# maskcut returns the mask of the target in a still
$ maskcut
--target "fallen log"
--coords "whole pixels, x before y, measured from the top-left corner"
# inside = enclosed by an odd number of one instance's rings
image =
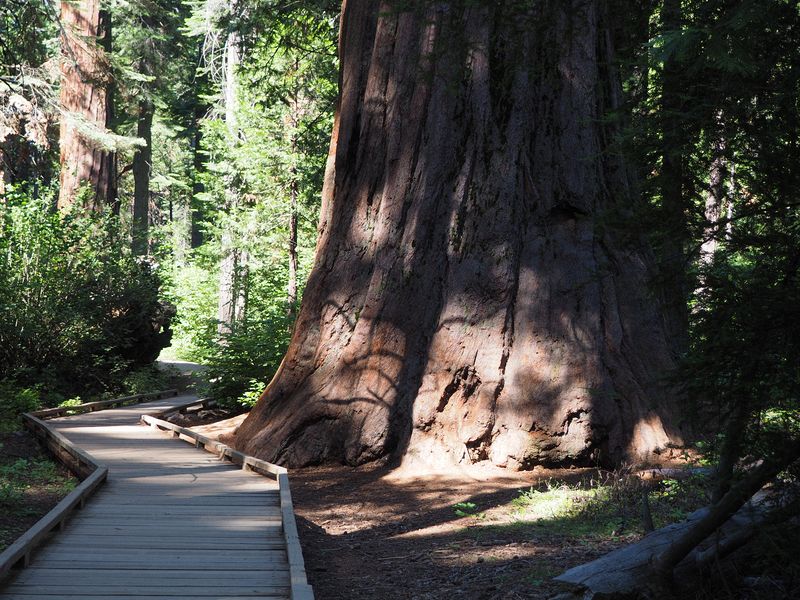
[[[672,524],[648,534],[638,542],[607,554],[596,560],[573,568],[556,577],[555,581],[575,585],[574,589],[559,598],[579,598],[583,600],[615,598],[637,598],[646,593],[655,582],[652,577],[652,560],[661,554],[677,539],[708,515],[710,509],[706,507],[691,514],[684,522]],[[721,536],[715,536],[702,546],[703,550],[713,548],[717,542],[732,536],[741,530],[753,531],[753,506],[746,506],[738,512],[720,532]],[[696,572],[703,566],[697,564],[694,552],[677,566],[675,579],[679,580],[694,579]]]
[[[561,595],[559,599],[604,600],[647,597],[659,597],[664,591],[661,583],[653,574],[653,561],[689,530],[707,517],[711,509],[707,506],[691,514],[684,522],[672,524],[648,534],[638,542],[612,552],[594,561],[573,568],[556,577],[555,581],[572,585],[573,589]],[[769,510],[771,503],[762,495],[745,505],[718,530],[701,543],[676,566],[673,579],[682,587],[692,588],[706,572],[709,566],[724,558],[750,540],[761,526],[784,521],[800,512],[800,503],[796,500],[785,506],[774,510]]]
[[[673,524],[648,534],[638,542],[610,553],[592,562],[575,567],[556,577],[555,581],[574,585],[573,590],[560,598],[601,599],[663,597],[683,586],[692,586],[702,577],[707,566],[722,559],[745,544],[761,526],[786,520],[797,514],[798,506],[796,499],[779,501],[777,506],[761,488],[779,472],[796,460],[800,452],[800,442],[793,441],[751,471],[717,503],[694,512],[684,522]]]

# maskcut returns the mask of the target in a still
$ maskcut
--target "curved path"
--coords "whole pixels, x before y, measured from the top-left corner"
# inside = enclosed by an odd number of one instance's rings
[[[107,482],[69,521],[64,531],[53,536],[34,556],[30,566],[9,579],[0,596],[4,600],[108,599],[137,598],[159,599],[196,598],[289,598],[290,576],[282,530],[277,482],[242,470],[209,454],[138,424],[141,414],[156,413],[197,398],[181,396],[147,403],[49,420],[48,424],[110,468]]]

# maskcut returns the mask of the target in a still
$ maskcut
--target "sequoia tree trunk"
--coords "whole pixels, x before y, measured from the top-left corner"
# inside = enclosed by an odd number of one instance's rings
[[[661,316],[646,287],[652,262],[644,249],[600,223],[602,215],[631,201],[626,171],[617,154],[606,152],[611,137],[602,117],[619,96],[608,62],[610,38],[600,0],[549,1],[530,3],[420,3],[412,10],[390,3],[344,2],[340,38],[340,95],[326,177],[316,258],[287,355],[270,385],[236,434],[238,448],[291,467],[335,460],[355,465],[384,457],[449,463],[487,459],[513,469],[539,464],[614,462],[655,451],[677,438],[674,399],[656,381],[673,363]]]
[[[108,94],[110,83],[110,68],[101,43],[109,44],[108,32],[103,28],[108,28],[110,20],[101,17],[100,0],[82,0],[78,2],[63,0],[61,4],[62,48],[60,103],[62,113],[59,138],[61,171],[58,207],[63,209],[73,204],[79,188],[88,184],[90,191],[85,201],[88,207],[94,209],[115,201],[114,154],[103,147],[99,139],[111,119],[111,106]]]

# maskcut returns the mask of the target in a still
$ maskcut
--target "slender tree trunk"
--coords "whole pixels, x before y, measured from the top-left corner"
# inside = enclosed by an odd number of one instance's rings
[[[263,458],[294,466],[337,460],[357,464],[387,456],[408,461],[467,462],[487,459],[510,468],[529,468],[535,464],[608,463],[641,456],[676,439],[674,398],[656,382],[674,363],[660,312],[645,288],[652,270],[647,253],[638,242],[625,245],[611,228],[597,226],[607,210],[631,202],[626,166],[608,148],[612,134],[602,118],[620,92],[606,60],[612,55],[600,0],[528,3],[437,2],[413,7],[387,2],[345,2],[342,13],[340,94],[325,182],[315,266],[308,281],[290,347],[276,376],[237,433],[237,446]]]
[[[235,308],[234,315],[235,323],[241,323],[245,320],[247,313],[249,290],[249,281],[250,253],[245,247],[238,251],[235,279],[236,284],[234,298],[235,296]]]
[[[106,156],[108,179],[105,201],[107,205],[111,206],[114,214],[119,215],[120,203],[118,195],[118,177],[117,173],[118,159],[116,152],[106,152]],[[112,14],[106,10],[100,10],[100,29],[102,33],[101,44],[106,56],[111,56],[113,39],[112,24]],[[106,115],[105,126],[107,130],[113,131],[115,126],[115,82],[110,76],[106,88]]]
[[[297,174],[295,166],[291,168],[290,175],[292,178],[290,185],[290,207],[289,230],[289,261],[287,295],[287,311],[289,316],[293,318],[296,314],[297,294],[297,262],[298,220],[297,204],[298,196],[298,183],[296,179]]]
[[[86,136],[86,129],[94,129],[99,133],[104,131],[112,114],[107,91],[110,84],[110,70],[103,48],[98,42],[105,39],[107,45],[110,39],[101,27],[108,19],[101,20],[100,0],[84,0],[77,2],[62,0],[60,21],[63,25],[60,104],[62,113],[59,142],[61,171],[59,196],[57,204],[61,210],[74,204],[77,191],[84,183],[91,189],[85,201],[88,208],[96,209],[115,197],[115,162],[112,153],[104,149],[95,136]]]
[[[298,209],[297,205],[299,189],[297,162],[297,131],[302,117],[301,100],[301,93],[298,82],[296,84],[290,102],[287,126],[289,133],[289,142],[291,157],[291,166],[289,170],[290,206],[289,229],[289,266],[287,292],[287,310],[288,316],[293,319],[296,315],[297,295],[297,275]],[[295,58],[294,64],[295,82],[299,76],[299,59]]]
[[[701,246],[700,257],[701,262],[705,264],[712,264],[722,233],[720,229],[720,221],[722,217],[725,203],[725,182],[726,168],[725,159],[726,143],[722,128],[722,117],[719,113],[715,120],[717,130],[712,149],[712,159],[709,171],[709,185],[705,201],[705,217],[707,222],[704,232],[704,239]]]
[[[236,318],[236,305],[235,300],[236,296],[235,283],[237,268],[237,252],[232,246],[232,235],[224,230],[221,237],[221,243],[223,250],[222,259],[220,265],[218,310],[218,334],[223,336],[232,332]]]
[[[730,160],[729,179],[729,189],[730,191],[728,199],[726,203],[726,214],[725,237],[726,240],[730,240],[733,234],[733,220],[734,212],[733,208],[737,193],[736,188],[736,166],[733,156]]]
[[[192,124],[193,129],[192,144],[192,201],[189,208],[191,224],[191,248],[199,248],[203,243],[203,236],[202,225],[204,218],[202,206],[197,197],[205,190],[200,175],[206,167],[201,150],[202,144],[202,135],[201,122],[205,116],[208,106],[200,99],[200,92],[195,91],[194,102],[194,108]],[[202,58],[202,40],[197,47],[197,57],[198,65]],[[203,86],[199,82],[198,87]]]
[[[10,176],[9,171],[6,164],[7,158],[5,150],[0,146],[0,200],[5,200],[6,187],[10,182]]]
[[[234,243],[234,235],[229,227],[223,227],[221,239],[221,255],[218,312],[218,334],[224,335],[232,332],[237,319],[237,314],[245,305],[243,297],[245,287],[240,279],[247,274],[240,266],[240,252]],[[225,79],[223,89],[226,125],[229,151],[232,157],[238,144],[237,97],[236,73],[240,61],[238,36],[231,32],[226,45]],[[234,174],[231,170],[225,175],[226,186],[224,204],[225,213],[235,212],[239,203]]]
[[[203,234],[201,225],[204,219],[202,208],[197,198],[204,191],[204,187],[199,175],[203,170],[205,166],[201,151],[202,132],[199,124],[204,112],[197,109],[195,113],[194,128],[195,126],[192,142],[192,158],[193,166],[192,171],[193,175],[192,186],[192,201],[190,205],[191,239],[191,248],[199,248],[203,243]]]
[[[137,136],[145,141],[145,145],[137,149],[134,155],[133,166],[134,189],[132,234],[134,254],[145,255],[148,251],[148,238],[151,170],[152,160],[152,126],[154,114],[154,105],[148,100],[142,100],[139,104],[138,111]]]

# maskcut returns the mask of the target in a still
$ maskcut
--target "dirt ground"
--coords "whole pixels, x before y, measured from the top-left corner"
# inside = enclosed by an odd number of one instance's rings
[[[521,492],[552,478],[575,482],[584,471],[539,471],[521,474],[480,466],[455,472],[415,474],[379,468],[324,467],[291,471],[290,479],[309,579],[318,599],[487,599],[547,598],[564,589],[549,580],[565,569],[600,556],[624,542],[584,545],[567,542],[567,537],[547,533],[537,537],[528,526],[519,526],[502,510]],[[476,516],[459,517],[452,506],[461,502],[472,502],[482,511]]]
[[[595,472],[587,469],[554,470],[538,469],[531,472],[514,472],[484,464],[444,472],[368,467],[354,468],[330,466],[291,470],[290,477],[293,499],[309,579],[319,600],[468,599],[472,600],[548,598],[566,589],[550,580],[566,569],[598,557],[632,540],[630,536],[588,541],[515,520],[509,504],[523,492],[553,479],[573,484]],[[244,419],[245,414],[229,421],[192,427],[206,435],[225,440],[228,433]],[[475,514],[459,516],[454,505],[472,502]]]
[[[593,560],[617,548],[637,541],[643,534],[640,503],[618,497],[613,510],[623,509],[623,520],[618,522],[619,513],[600,515],[592,522],[573,517],[535,517],[519,508],[519,500],[525,491],[580,488],[579,483],[622,481],[622,472],[604,473],[589,469],[546,470],[540,467],[530,472],[515,472],[480,463],[443,472],[375,467],[352,468],[333,466],[291,470],[290,480],[308,577],[319,600],[546,599],[568,590],[551,579],[571,567]],[[763,540],[726,567],[722,582],[713,578],[687,597],[704,599],[795,600],[797,596],[798,532],[788,535],[784,528],[776,532],[763,531]],[[692,498],[703,489],[685,479],[687,483],[652,506],[662,525],[682,518],[673,509],[692,510],[705,503],[702,497]],[[677,477],[679,472],[699,475],[708,469],[687,468],[683,452],[676,451],[662,457],[662,468],[637,472],[642,480]],[[247,415],[192,428],[225,441]],[[735,572],[736,585],[728,579]]]
[[[76,481],[70,472],[59,464],[54,467],[58,477],[55,485],[51,482],[33,479],[27,482],[15,482],[14,488],[0,490],[0,551],[6,548],[60,501],[69,492],[70,486],[65,486],[65,482]],[[0,433],[0,467],[12,466],[18,459],[41,460],[51,460],[49,456],[41,447],[34,436],[26,432]]]

